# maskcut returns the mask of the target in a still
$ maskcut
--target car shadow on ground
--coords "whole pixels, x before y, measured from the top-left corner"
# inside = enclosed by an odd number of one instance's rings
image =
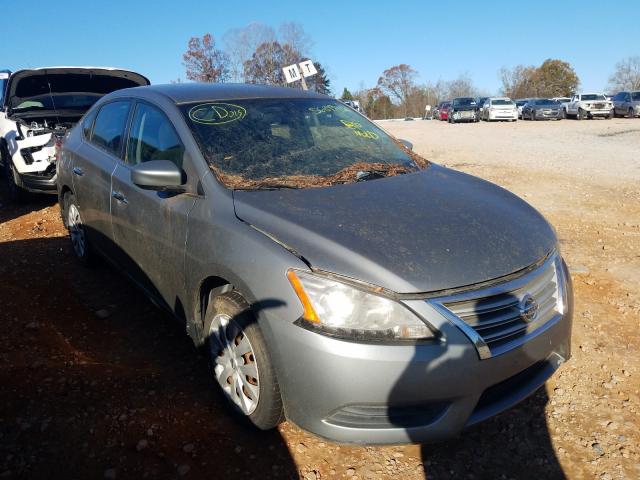
[[[298,472],[285,441],[277,430],[261,432],[239,422],[230,415],[227,405],[210,378],[206,359],[196,350],[180,324],[156,308],[126,279],[104,263],[93,269],[85,269],[76,263],[67,237],[0,242],[0,274],[3,280],[0,292],[0,411],[0,473],[19,478],[174,478],[188,473],[190,478],[298,478]]]
[[[411,440],[419,445],[421,437],[412,418],[402,414],[408,398],[415,397],[417,391],[431,391],[434,398],[432,406],[450,402],[451,406],[432,419],[432,425],[438,428],[433,433],[439,437],[443,433],[438,422],[443,417],[455,422],[467,422],[470,409],[473,426],[464,428],[454,439],[420,445],[424,474],[427,479],[463,478],[468,479],[537,479],[560,480],[566,478],[554,450],[545,417],[545,407],[549,400],[544,386],[520,403],[495,416],[490,415],[527,394],[532,387],[542,380],[540,375],[546,375],[546,362],[524,363],[520,373],[487,388],[481,373],[466,374],[464,365],[469,365],[469,371],[475,370],[476,354],[468,355],[467,343],[462,335],[452,324],[444,324],[441,328],[448,341],[443,344],[441,354],[431,360],[416,346],[413,360],[395,383],[388,400],[389,408],[388,413],[391,424],[404,429]],[[495,308],[493,297],[476,303],[476,309]],[[504,302],[519,303],[519,299],[509,294],[503,294]],[[478,401],[468,401],[468,395],[484,393]],[[431,368],[433,373],[429,373],[430,382],[420,381]],[[500,368],[511,368],[503,362]],[[420,382],[416,391],[416,382]]]

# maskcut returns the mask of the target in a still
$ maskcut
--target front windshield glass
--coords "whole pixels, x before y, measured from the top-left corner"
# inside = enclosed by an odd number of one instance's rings
[[[15,113],[36,110],[70,110],[87,111],[100,97],[100,95],[81,94],[77,95],[67,94],[58,94],[48,95],[36,96],[27,98],[12,109]]]
[[[256,99],[203,102],[181,105],[181,109],[210,167],[221,182],[230,188],[274,188],[324,186],[413,172],[426,167],[428,163],[399,144],[373,123],[339,102],[328,99],[298,99],[277,98],[273,99]]]
[[[476,105],[475,99],[473,98],[458,98],[453,100],[453,107],[471,106]]]
[[[535,103],[536,105],[540,105],[557,106],[558,104],[559,103],[555,101],[550,99],[538,99],[540,100],[536,100]]]
[[[519,100],[515,102],[516,106],[522,106],[526,104],[528,102],[525,100]]]
[[[493,99],[491,102],[492,105],[514,105],[514,104],[511,100],[505,99]]]
[[[603,96],[605,95],[589,94],[585,94],[581,96],[581,100],[584,101],[605,100],[607,99]]]

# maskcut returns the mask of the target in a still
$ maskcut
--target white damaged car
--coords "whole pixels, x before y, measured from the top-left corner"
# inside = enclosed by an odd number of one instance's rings
[[[122,69],[95,67],[48,67],[12,72],[0,72],[4,85],[0,115],[0,172],[9,200],[17,201],[23,191],[56,193],[56,163],[57,148],[68,130],[73,127],[90,107],[104,95],[116,90],[150,84],[149,80],[140,74]]]

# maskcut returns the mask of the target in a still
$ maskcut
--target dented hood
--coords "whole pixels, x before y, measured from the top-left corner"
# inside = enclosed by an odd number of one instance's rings
[[[537,211],[516,196],[495,185],[472,176],[433,165],[425,171],[388,178],[323,188],[269,191],[234,191],[236,215],[241,219],[274,237],[304,257],[313,267],[361,280],[402,293],[428,292],[460,287],[490,280],[521,270],[540,260],[555,248],[556,238],[553,229]]]
[[[17,71],[9,76],[4,102],[10,112],[24,101],[46,95],[73,94],[103,96],[113,91],[125,88],[149,85],[149,79],[135,72],[115,68],[103,67],[48,67]]]

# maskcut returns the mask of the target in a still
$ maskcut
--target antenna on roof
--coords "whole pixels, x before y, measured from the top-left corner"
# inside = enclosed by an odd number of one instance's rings
[[[60,123],[60,118],[56,108],[55,101],[53,96],[52,89],[49,79],[48,75],[46,72],[45,75],[47,80],[47,84],[49,89],[49,93],[54,112],[55,112],[57,123]]]

